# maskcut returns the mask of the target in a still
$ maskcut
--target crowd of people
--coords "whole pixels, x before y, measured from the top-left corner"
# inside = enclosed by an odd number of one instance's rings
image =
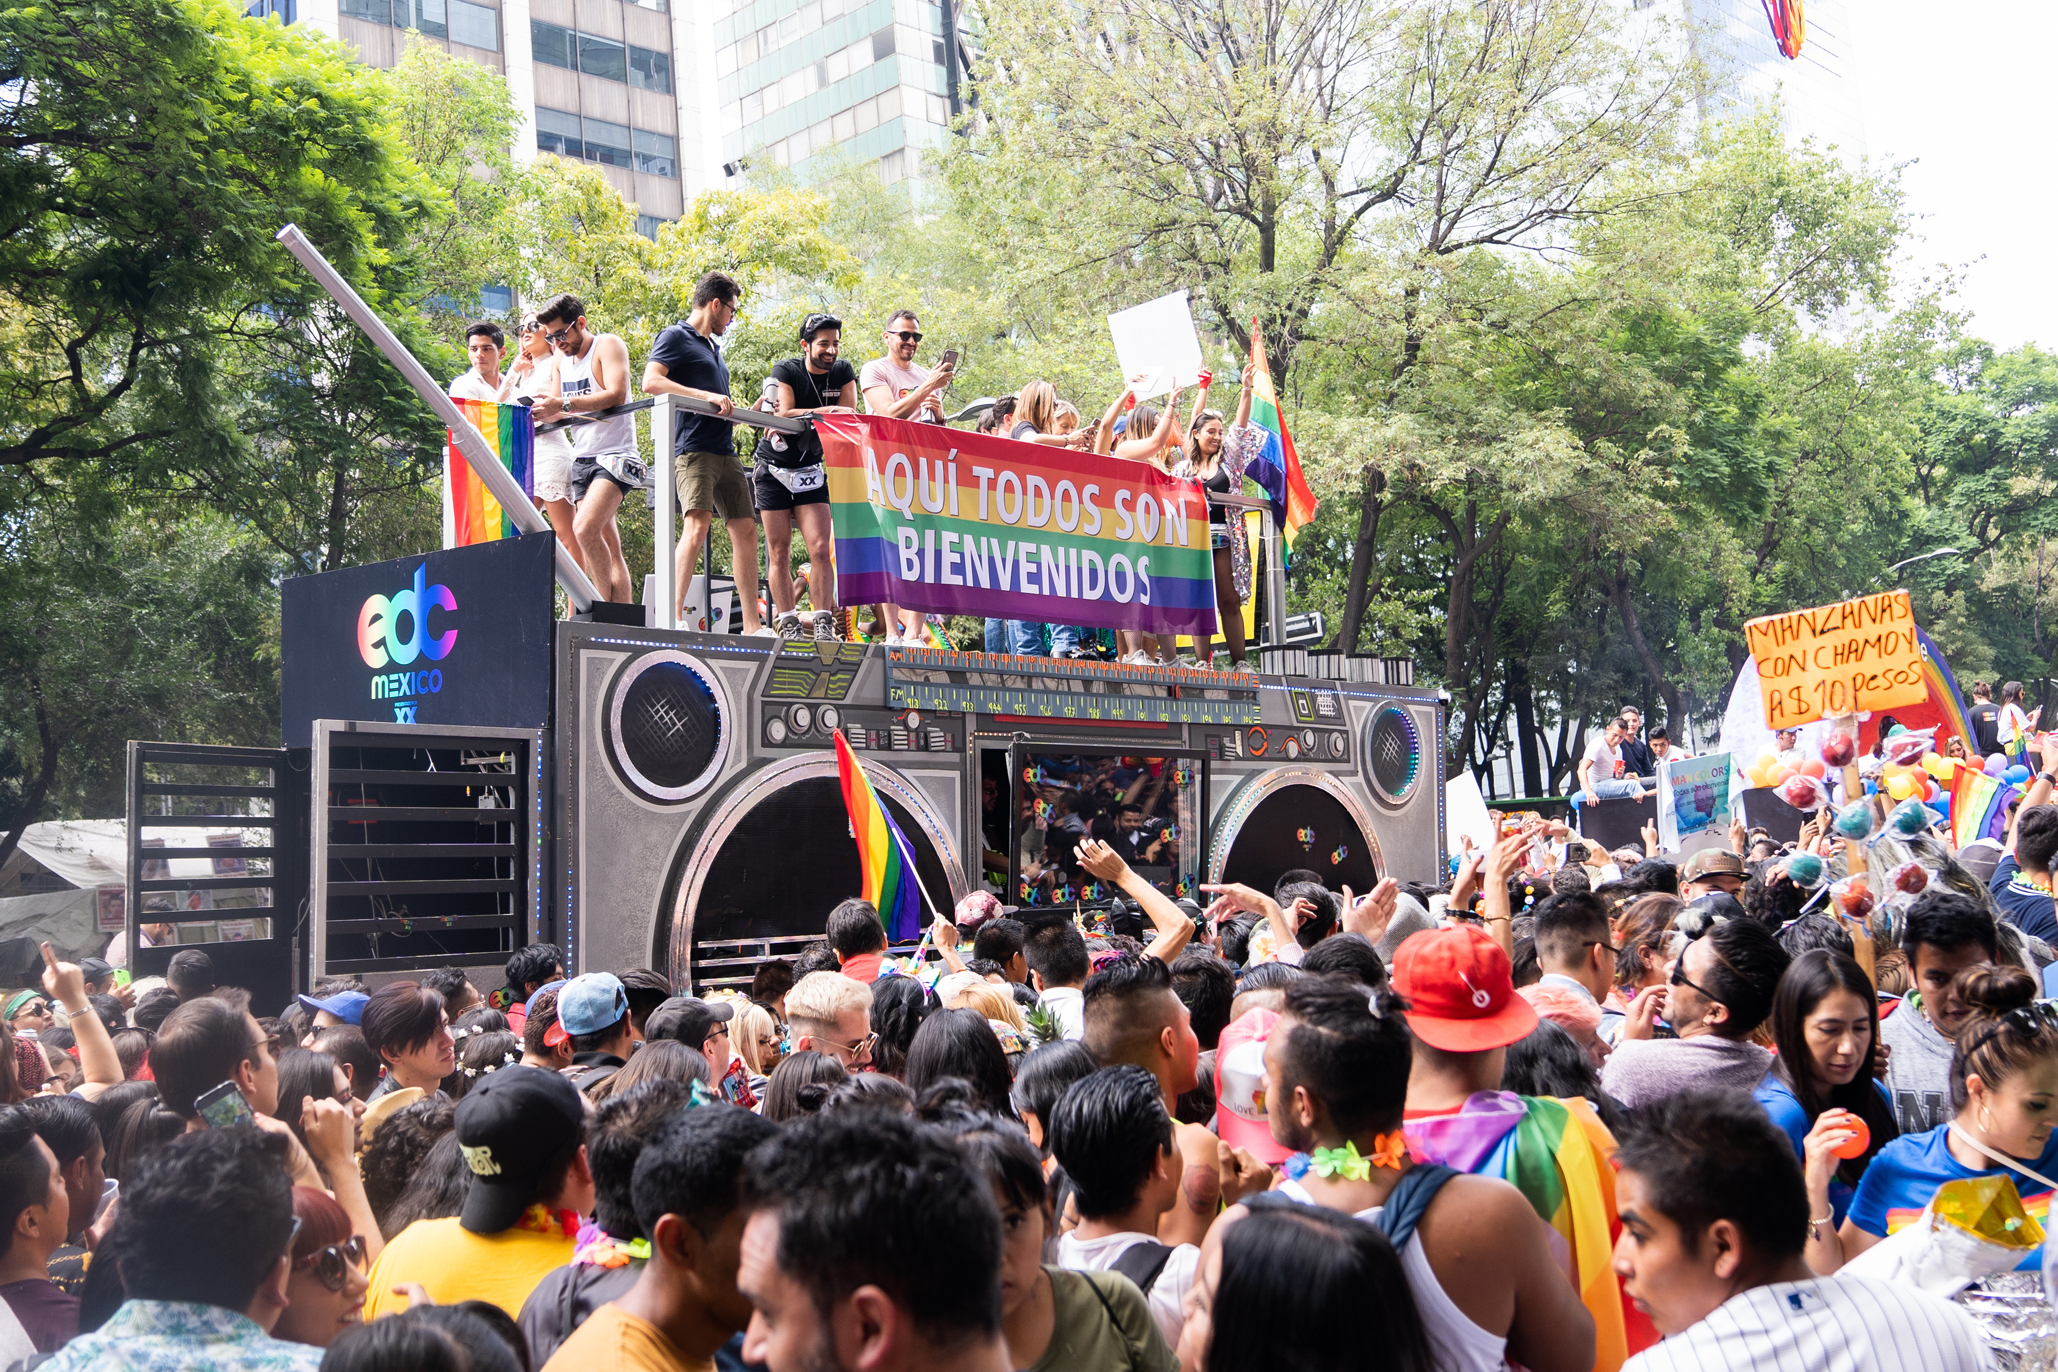
[[[47,959],[39,988],[7,998],[0,1046],[0,1212],[11,1217],[0,1287],[0,1365],[58,1369],[832,1369],[1399,1369],[1403,1372],[1988,1368],[2005,1341],[1946,1294],[2040,1282],[2042,1220],[2058,1164],[2058,1009],[2040,983],[2058,964],[2049,877],[2058,854],[2058,748],[2030,742],[2037,774],[1992,856],[1896,824],[1861,842],[1808,827],[1794,843],[1746,832],[1690,854],[1590,848],[1558,822],[1515,817],[1441,885],[1330,891],[1313,871],[1204,888],[1205,910],[1164,896],[1111,846],[1082,836],[1074,859],[1112,894],[1092,917],[968,895],[913,948],[890,948],[876,909],[852,899],[826,914],[820,943],[760,966],[748,987],[691,995],[647,967],[572,974],[554,945],[517,949],[488,988],[449,968],[378,986],[334,980],[265,1017],[189,948],[163,978],[119,986],[107,965]],[[1936,1285],[1954,1253],[1915,1246],[1972,1182],[1988,1217],[1966,1220],[2002,1258]],[[1858,905],[1818,894],[1855,876],[1882,896]],[[1893,879],[1913,862],[1931,874],[1918,894]]]
[[[512,360],[503,327],[488,320],[468,325],[465,342],[472,366],[448,386],[454,398],[527,404],[538,427],[533,470],[534,503],[607,601],[631,602],[635,593],[617,532],[621,502],[654,480],[637,443],[634,414],[619,413],[635,391],[684,397],[714,412],[681,409],[672,438],[683,527],[676,551],[679,613],[717,517],[729,534],[743,633],[831,641],[858,627],[837,603],[828,487],[821,441],[810,426],[796,435],[764,427],[746,469],[735,451],[736,405],[721,341],[736,317],[741,291],[734,279],[712,271],[697,284],[689,317],[658,333],[639,378],[621,336],[591,330],[582,300],[565,293],[545,301],[520,321]],[[1156,404],[1126,391],[1111,402],[1096,425],[1083,426],[1079,409],[1040,379],[997,401],[978,418],[978,431],[1027,443],[1089,451],[1151,466],[1217,496],[1242,496],[1246,464],[1262,449],[1263,436],[1249,421],[1254,379],[1247,368],[1231,416],[1207,405],[1213,378],[1204,372],[1182,426],[1177,389]],[[957,350],[945,350],[932,368],[916,361],[924,336],[916,313],[902,308],[885,320],[878,355],[857,368],[842,356],[843,320],[813,312],[799,325],[799,354],[775,364],[754,407],[790,419],[857,411],[926,424],[946,424],[943,397],[956,372]],[[983,645],[991,653],[1212,667],[1212,642],[1190,645],[1184,654],[1170,637],[990,618]],[[1225,666],[1246,671],[1243,608],[1251,593],[1253,562],[1243,519],[1211,500],[1209,532]],[[923,613],[882,603],[872,607],[872,637],[891,645],[936,643]],[[797,528],[808,560],[802,575],[794,575],[791,544]],[[765,558],[760,600],[759,529]]]

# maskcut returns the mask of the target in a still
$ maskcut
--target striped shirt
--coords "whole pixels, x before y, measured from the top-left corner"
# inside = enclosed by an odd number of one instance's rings
[[[1723,1372],[1747,1368],[1757,1372],[1991,1372],[1994,1366],[1976,1323],[1960,1308],[1920,1291],[1859,1276],[1843,1275],[1756,1287],[1732,1297],[1698,1323],[1627,1360],[1622,1372]]]

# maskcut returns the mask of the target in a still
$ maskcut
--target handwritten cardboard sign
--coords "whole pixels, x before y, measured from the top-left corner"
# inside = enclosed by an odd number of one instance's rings
[[[1747,642],[1758,671],[1766,725],[1773,730],[1794,727],[1835,715],[1918,704],[1928,698],[1916,625],[1908,591],[1898,590],[1815,608],[1756,618],[1745,623]]]

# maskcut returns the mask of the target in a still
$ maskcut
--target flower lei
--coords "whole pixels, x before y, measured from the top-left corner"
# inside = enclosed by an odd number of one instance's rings
[[[1409,1158],[1404,1131],[1376,1135],[1370,1156],[1359,1154],[1354,1141],[1347,1141],[1342,1147],[1314,1149],[1312,1153],[1296,1153],[1284,1164],[1289,1177],[1297,1181],[1312,1171],[1317,1177],[1326,1180],[1338,1178],[1355,1181],[1369,1180],[1373,1166],[1402,1172],[1408,1164]]]
[[[553,1210],[540,1203],[530,1205],[512,1228],[520,1231],[540,1233],[549,1236],[562,1235],[569,1238],[575,1238],[583,1224],[576,1210]]]
[[[649,1261],[651,1248],[646,1238],[621,1239],[611,1235],[590,1221],[580,1226],[575,1237],[575,1250],[571,1265],[588,1265],[611,1269],[627,1266],[632,1261]]]

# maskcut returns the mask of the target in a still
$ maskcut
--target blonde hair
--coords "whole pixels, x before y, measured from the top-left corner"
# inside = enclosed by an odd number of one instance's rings
[[[770,1011],[754,1002],[739,1007],[732,1024],[731,1037],[732,1046],[753,1074],[768,1075],[771,1064],[765,1063],[760,1043],[761,1038],[774,1033],[778,1026]]]
[[[946,1008],[970,1008],[989,1020],[1003,1022],[1018,1031],[1025,1031],[1026,1024],[1011,994],[999,984],[983,980],[975,984],[965,986],[954,996]]]
[[[1058,403],[1054,388],[1048,381],[1036,380],[1025,386],[1019,394],[1014,418],[1016,423],[1029,422],[1038,433],[1053,433],[1056,409]]]
[[[833,1030],[838,1016],[853,1009],[869,1014],[873,996],[869,986],[839,972],[822,971],[810,974],[795,984],[786,999],[788,1021],[797,1036],[803,1032],[819,1036]]]
[[[1076,431],[1082,421],[1078,410],[1071,402],[1061,399],[1056,402],[1053,424],[1055,429],[1069,420],[1072,428],[1066,431]]]

